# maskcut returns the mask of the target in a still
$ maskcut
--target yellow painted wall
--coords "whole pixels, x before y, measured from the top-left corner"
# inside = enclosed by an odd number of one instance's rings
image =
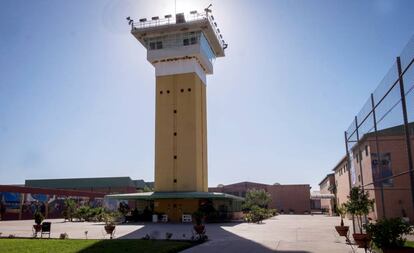
[[[205,85],[199,77],[194,73],[187,73],[164,76],[158,76],[156,79],[156,120],[155,143],[155,191],[208,191],[207,172],[206,96],[206,89]]]
[[[176,222],[180,222],[183,214],[188,214],[192,215],[194,212],[198,210],[199,206],[199,200],[197,199],[163,199],[161,200],[155,200],[154,203],[154,210],[159,213],[162,213],[168,215],[168,219],[171,221]]]

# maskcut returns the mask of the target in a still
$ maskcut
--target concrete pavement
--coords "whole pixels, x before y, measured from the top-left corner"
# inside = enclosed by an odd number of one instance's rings
[[[353,252],[350,246],[345,244],[345,238],[338,236],[334,226],[340,223],[339,217],[330,217],[319,215],[280,215],[264,221],[262,224],[237,223],[211,224],[205,225],[210,241],[184,251],[186,253],[204,253],[235,252],[240,253],[249,252],[322,253],[334,252],[343,253]],[[192,224],[164,224],[142,223],[140,224],[133,224],[117,225],[115,234],[116,238],[124,239],[141,238],[147,234],[156,239],[164,239],[167,232],[173,234],[172,239],[187,240],[192,237]],[[67,233],[70,238],[86,239],[85,231],[87,231],[87,239],[100,239],[109,238],[104,231],[103,223],[79,222],[65,222],[61,219],[50,220],[52,224],[52,237],[58,238],[61,233]],[[31,237],[33,220],[26,221],[0,221],[0,230],[1,236],[6,237],[10,234],[20,237]],[[363,252],[362,249],[356,252]]]

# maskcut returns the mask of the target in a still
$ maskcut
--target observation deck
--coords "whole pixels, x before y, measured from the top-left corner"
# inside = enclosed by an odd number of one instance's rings
[[[152,39],[166,37],[169,41],[168,48],[184,46],[186,45],[186,35],[194,33],[202,33],[208,42],[214,57],[225,57],[225,52],[224,51],[228,46],[225,42],[219,28],[214,20],[214,16],[207,11],[204,13],[197,13],[196,10],[187,15],[183,13],[177,13],[174,18],[172,15],[166,15],[161,20],[158,16],[152,17],[149,21],[145,18],[139,19],[139,23],[131,19],[130,18],[131,32],[140,43],[149,50],[160,49],[166,48],[167,44],[166,43],[150,44]],[[181,34],[185,36],[180,40],[177,36]],[[175,34],[175,38],[171,36]],[[190,40],[188,44],[192,44]]]

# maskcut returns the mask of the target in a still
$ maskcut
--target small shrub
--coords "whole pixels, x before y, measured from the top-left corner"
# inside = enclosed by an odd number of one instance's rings
[[[77,208],[73,216],[79,220],[80,221],[87,221],[89,220],[90,212],[90,207],[88,206],[79,206],[81,207]]]
[[[272,217],[273,215],[276,211],[275,209],[270,209],[262,208],[258,206],[253,206],[249,209],[251,210],[245,215],[245,221],[249,222],[260,223],[265,219]]]
[[[119,205],[118,210],[124,217],[129,213],[130,209],[130,208],[127,203],[123,202],[120,202]]]
[[[36,211],[34,215],[35,224],[40,225],[41,225],[42,221],[44,220],[44,216],[43,215],[40,211]]]
[[[404,221],[400,218],[385,218],[378,220],[375,224],[371,223],[364,226],[368,234],[370,234],[372,238],[372,241],[377,247],[382,249],[387,248],[396,248],[403,247],[406,240],[405,236],[411,234],[412,234],[414,227]]]
[[[75,200],[71,199],[67,198],[69,199],[65,199],[64,204],[64,209],[62,213],[65,220],[73,221],[74,215],[76,211],[76,204]]]
[[[201,210],[197,210],[197,211],[193,213],[193,216],[195,220],[197,225],[201,225],[204,217],[205,217],[205,215]]]
[[[115,225],[115,220],[116,222],[118,218],[119,219],[120,214],[117,212],[105,212],[101,214],[102,218],[105,223],[105,225]]]
[[[172,238],[173,234],[168,232],[167,231],[165,235],[166,239],[166,240],[170,240]]]
[[[342,204],[336,207],[336,211],[341,218],[341,222],[340,225],[343,226],[344,226],[344,224],[343,220],[345,217],[347,211],[346,206],[345,204]]]
[[[99,221],[99,222],[103,221],[102,217],[102,213],[106,212],[105,211],[102,207],[98,207],[94,208],[89,208],[89,211],[86,218],[87,218],[87,221]]]
[[[64,239],[62,240],[66,239],[69,239],[69,237],[67,233],[61,233],[59,237],[59,239]]]

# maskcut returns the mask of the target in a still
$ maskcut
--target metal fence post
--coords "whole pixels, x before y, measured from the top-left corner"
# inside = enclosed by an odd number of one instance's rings
[[[361,185],[362,190],[364,191],[364,182],[363,177],[362,162],[361,156],[362,156],[360,148],[359,129],[358,131],[359,126],[358,125],[358,120],[356,115],[355,117],[356,134],[357,138],[358,153],[357,155],[359,162],[360,171]]]
[[[379,149],[378,139],[377,126],[375,109],[375,105],[373,93],[371,93],[371,101],[373,117],[374,125],[375,136],[377,159],[378,168],[380,169],[381,159]],[[382,209],[382,217],[386,218],[385,211],[384,190],[383,187],[383,182],[381,179],[380,184],[381,195]],[[374,195],[375,193],[375,178],[374,181]],[[372,163],[372,157],[371,159],[371,165]]]
[[[347,162],[346,164],[348,171],[349,188],[351,191],[352,187],[351,178],[350,163],[353,161],[350,161],[348,145],[348,138],[346,130],[344,133],[345,141]],[[355,224],[354,215],[352,215],[352,221],[353,231],[355,234]]]
[[[412,156],[411,149],[412,151],[411,145],[409,129],[407,111],[404,86],[403,76],[400,57],[397,57],[396,62],[397,60],[398,75],[401,97],[402,109],[404,121],[404,129],[407,148],[409,167],[409,171],[411,187],[411,193],[413,205],[414,205],[414,188],[413,190],[414,184],[413,162]]]

